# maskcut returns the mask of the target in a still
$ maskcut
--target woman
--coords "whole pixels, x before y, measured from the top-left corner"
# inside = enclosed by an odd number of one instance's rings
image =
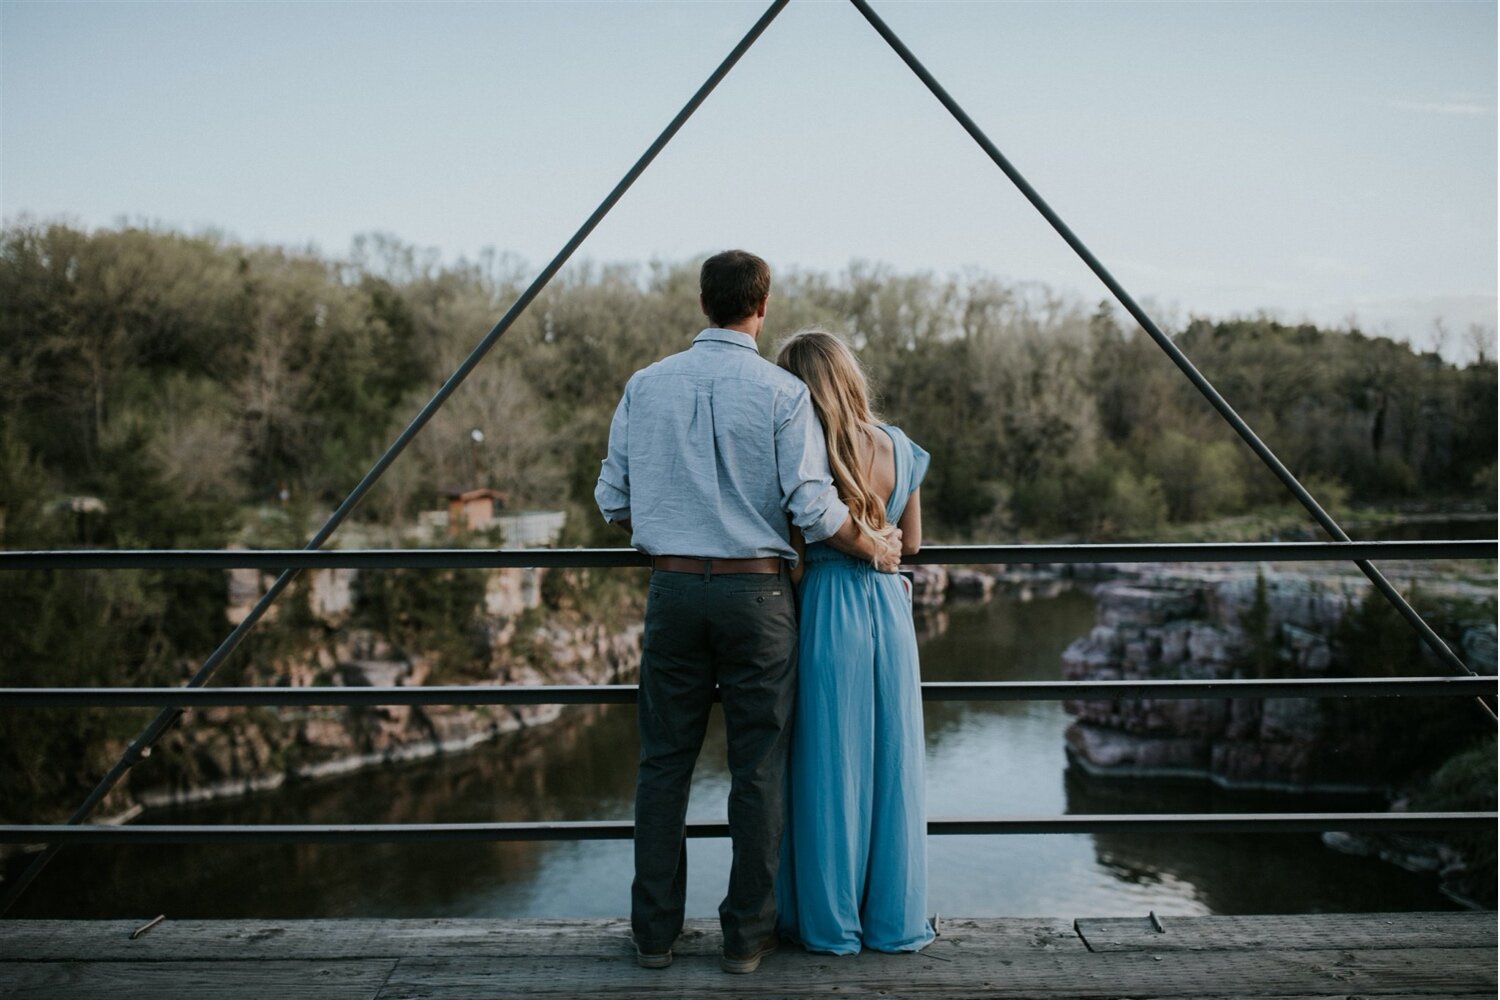
[[[800,629],[797,700],[788,773],[787,813],[777,890],[779,932],[818,953],[854,954],[865,948],[891,952],[920,950],[936,936],[926,916],[925,818],[920,680],[908,582],[898,574],[881,572],[820,542],[805,546],[794,530],[794,545],[803,553],[798,590]],[[922,542],[918,488],[930,457],[896,427],[879,423],[869,407],[866,380],[852,351],[834,335],[815,329],[794,335],[778,350],[777,363],[806,382],[826,435],[833,480],[861,532],[888,537],[899,528],[903,554],[914,554]]]

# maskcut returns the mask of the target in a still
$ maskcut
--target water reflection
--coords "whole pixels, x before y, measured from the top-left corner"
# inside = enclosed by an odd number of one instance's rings
[[[423,845],[71,846],[54,861],[11,912],[18,917],[128,917],[499,916],[614,916],[627,912],[632,861],[629,842],[427,844]],[[1338,855],[1322,847],[1315,835],[1118,835],[1100,836],[935,837],[930,840],[930,887],[932,908],[951,915],[1092,915],[1392,910],[1450,908],[1429,881],[1377,862]],[[456,822],[630,818],[637,743],[631,706],[566,708],[558,723],[453,757],[417,761],[281,790],[238,801],[156,810],[141,817],[148,823]],[[1069,719],[1057,701],[927,704],[928,812],[940,816],[1321,808],[1309,799],[1231,797],[1206,785],[1088,781],[1068,771],[1062,736]],[[1033,680],[1057,678],[1062,648],[1094,623],[1092,598],[1070,589],[1049,598],[949,606],[928,619],[921,651],[927,680]],[[728,880],[728,841],[691,841],[688,910],[694,916],[713,916]],[[728,785],[722,725],[716,709],[693,785],[690,818],[723,819]]]
[[[1098,834],[1091,837],[1098,866],[1116,880],[1136,886],[1153,887],[1170,896],[1180,886],[1189,886],[1192,900],[1209,913],[1228,914],[1299,912],[1364,912],[1453,909],[1453,905],[1438,893],[1431,878],[1405,872],[1382,862],[1340,854],[1324,848],[1317,833],[1281,834],[1220,833],[1212,834],[1121,834]],[[1106,783],[1071,770],[1064,780],[1069,813],[1328,811],[1362,811],[1383,809],[1383,801],[1361,797],[1295,796],[1225,791],[1207,783],[1111,781]]]

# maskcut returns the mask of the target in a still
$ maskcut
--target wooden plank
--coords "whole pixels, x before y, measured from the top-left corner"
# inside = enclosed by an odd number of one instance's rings
[[[96,921],[17,920],[0,919],[0,961],[37,955],[50,951],[56,952],[58,957],[76,957],[76,949],[70,942],[55,948],[49,948],[49,943],[64,923],[88,925],[100,923]]]
[[[1057,918],[952,918],[944,917],[941,922],[941,935],[938,942],[967,954],[1037,949],[1047,951],[1077,952],[1086,955],[1087,949],[1068,920]]]
[[[929,997],[1083,998],[1273,996],[1495,996],[1496,956],[1494,949],[1405,949],[1396,951],[1178,952],[1162,955],[1126,952],[1089,954],[1032,951],[959,958],[936,943],[921,954],[896,956],[867,953],[843,959],[788,951],[771,956],[753,976],[727,976],[708,956],[684,956],[666,970],[641,970],[628,961],[600,958],[447,958],[402,960],[377,996],[378,1000],[468,998],[487,996],[648,998],[663,997],[866,995]]]
[[[255,961],[111,962],[7,962],[0,966],[0,997],[15,1000],[171,1000],[175,998],[209,1000],[368,1000],[375,995],[397,962],[391,960],[325,962],[259,960]]]
[[[1495,912],[1458,912],[1174,917],[1161,917],[1164,934],[1151,929],[1146,918],[1080,918],[1074,922],[1079,935],[1092,951],[1275,950],[1497,947],[1497,918]]]
[[[360,946],[359,937],[369,937],[391,922],[379,920],[278,921],[274,920],[176,920],[168,918],[134,941],[129,936],[145,920],[24,920],[0,921],[0,960],[174,961],[196,959],[207,960],[349,958],[378,957],[367,954],[371,949]],[[330,942],[317,941],[320,935],[328,935]]]
[[[169,918],[133,942],[128,935],[145,921],[0,921],[0,959],[179,960],[190,959],[430,957],[476,955],[535,956],[569,955],[613,958],[633,954],[629,919],[456,919],[176,920]],[[1087,951],[1068,920],[1055,918],[944,919],[942,939],[972,953],[1035,948]],[[689,919],[673,951],[680,955],[717,955],[722,940],[716,919]]]

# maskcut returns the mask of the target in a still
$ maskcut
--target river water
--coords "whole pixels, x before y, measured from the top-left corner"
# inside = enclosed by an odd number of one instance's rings
[[[628,913],[632,853],[628,842],[413,845],[74,846],[63,850],[10,913],[18,917],[150,917],[160,913],[177,918],[363,916],[613,916]],[[1431,878],[1329,851],[1315,834],[1107,835],[934,837],[929,840],[930,908],[954,916],[1089,916],[1398,911],[1452,909]],[[451,757],[406,763],[231,801],[149,811],[142,823],[362,823],[630,819],[636,743],[632,706],[566,708],[559,722]],[[1062,737],[1069,719],[1058,702],[938,703],[926,705],[928,808],[932,817],[1134,812],[1352,810],[1376,805],[1348,799],[1231,794],[1203,784],[1087,779],[1068,770]],[[1045,596],[948,607],[923,622],[922,669],[926,680],[1056,680],[1063,647],[1093,626],[1093,598],[1078,589]],[[727,881],[728,840],[694,840],[689,846],[689,916],[713,916]],[[695,777],[690,818],[723,819],[728,786],[718,709]]]

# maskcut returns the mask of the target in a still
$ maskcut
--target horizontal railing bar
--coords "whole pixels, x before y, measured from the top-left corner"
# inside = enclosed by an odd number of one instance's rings
[[[1496,677],[1442,676],[1387,678],[1326,678],[1167,680],[1106,680],[990,682],[923,682],[922,691],[924,701],[1027,701],[1092,700],[1123,698],[1210,700],[1245,698],[1325,697],[1440,697],[1497,693]]]
[[[264,569],[349,568],[372,569],[645,567],[649,557],[634,549],[416,549],[249,550],[33,550],[0,552],[0,570],[77,569]],[[1495,559],[1500,550],[1497,540],[1175,543],[963,545],[935,545],[903,558],[903,563],[949,565],[1180,562],[1337,561],[1411,559]]]
[[[617,821],[370,824],[141,825],[77,824],[0,825],[0,843],[62,842],[134,844],[157,843],[382,843],[415,842],[625,840],[633,838],[634,824],[626,819]],[[1390,832],[1420,830],[1495,831],[1497,812],[1357,813],[1094,814],[1063,816],[1016,816],[985,818],[938,818],[927,821],[929,835],[1081,834],[1115,832],[1181,833],[1369,831]],[[694,821],[687,823],[687,837],[720,838],[730,835],[727,822]]]
[[[142,707],[472,705],[561,705],[634,704],[637,699],[637,685],[452,685],[417,687],[302,687],[0,688],[0,707]],[[1199,700],[1304,697],[1439,697],[1497,695],[1497,678],[1490,676],[1444,676],[1417,677],[1154,680],[1006,681],[998,682],[925,682],[920,686],[925,701],[1044,701],[1131,698]]]

